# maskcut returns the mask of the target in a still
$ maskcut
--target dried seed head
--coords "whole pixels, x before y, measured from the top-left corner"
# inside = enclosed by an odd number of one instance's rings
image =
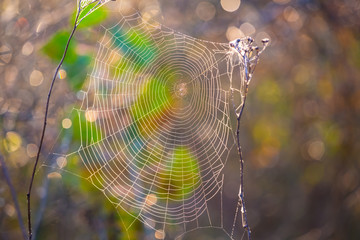
[[[262,42],[265,46],[266,45],[268,44],[270,40],[268,38],[264,38],[263,40],[262,38]]]

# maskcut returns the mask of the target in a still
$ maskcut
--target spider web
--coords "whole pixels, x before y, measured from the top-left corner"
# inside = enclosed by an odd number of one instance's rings
[[[231,239],[241,239],[244,235],[238,209],[238,201],[239,177],[228,177],[224,174],[227,161],[235,145],[233,127],[231,121],[232,109],[229,105],[232,95],[236,109],[242,107],[245,88],[244,64],[238,49],[248,47],[244,39],[236,50],[227,43],[218,43],[200,40],[177,32],[156,22],[143,19],[139,13],[121,17],[120,21],[110,27],[102,26],[102,37],[98,42],[98,48],[92,72],[88,76],[89,82],[80,108],[74,110],[76,116],[72,124],[78,126],[83,134],[79,134],[80,145],[73,152],[53,154],[58,166],[62,170],[71,172],[87,180],[100,190],[119,211],[128,213],[134,220],[124,226],[127,231],[137,219],[154,231],[156,239],[173,239],[177,237],[185,237],[184,233],[204,228],[220,229]],[[83,170],[79,171],[59,165],[59,159],[68,163],[72,161],[83,166]],[[228,190],[235,194],[231,197],[224,196],[224,183],[235,180],[235,188]]]

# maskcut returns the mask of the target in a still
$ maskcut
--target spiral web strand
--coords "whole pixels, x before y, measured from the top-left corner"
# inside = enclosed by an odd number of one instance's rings
[[[242,104],[246,83],[243,76],[246,66],[242,60],[239,50],[232,45],[199,40],[174,31],[155,22],[146,21],[138,14],[122,16],[120,21],[109,28],[103,27],[103,37],[99,42],[93,70],[89,75],[89,83],[80,108],[74,110],[80,130],[80,145],[76,151],[65,154],[54,154],[59,167],[67,171],[65,167],[59,165],[59,159],[79,162],[85,169],[76,174],[90,182],[103,193],[116,208],[132,216],[134,220],[128,223],[125,230],[138,220],[154,231],[157,238],[173,239],[194,230],[208,227],[223,230],[230,239],[241,239],[244,232],[238,219],[237,193],[233,202],[224,206],[226,200],[223,193],[224,183],[228,177],[223,173],[230,153],[234,147],[234,134],[230,118],[232,109],[229,103],[231,98],[238,109]],[[233,210],[226,216],[224,208],[232,205]]]

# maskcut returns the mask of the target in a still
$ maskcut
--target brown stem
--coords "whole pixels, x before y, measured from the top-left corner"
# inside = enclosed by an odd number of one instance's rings
[[[249,225],[248,224],[246,208],[245,204],[244,187],[244,160],[242,154],[241,146],[240,141],[240,122],[243,111],[245,106],[248,89],[248,83],[246,83],[246,88],[245,92],[242,106],[239,114],[237,117],[237,128],[236,132],[237,142],[238,152],[240,160],[240,179],[239,200],[239,204],[241,208],[242,224],[243,228],[247,231],[248,239],[249,240],[251,240],[251,230]]]
[[[80,3],[79,5],[79,9],[78,9],[74,25],[71,33],[69,37],[62,57],[56,69],[53,77],[52,80],[48,94],[47,99],[45,111],[42,133],[36,158],[31,177],[30,183],[27,194],[28,222],[28,232],[29,234],[28,239],[31,240],[32,238],[31,214],[31,193],[35,175],[37,166],[39,161],[40,154],[42,147],[44,139],[47,123],[48,113],[50,100],[54,84],[61,66],[62,66],[64,60],[66,56],[69,45],[72,38],[77,28],[77,23],[80,12]]]
[[[27,235],[21,213],[16,194],[15,189],[11,181],[11,179],[5,162],[3,157],[1,153],[0,154],[0,163],[2,167],[2,171],[5,179],[9,187],[10,191],[15,207],[19,224],[24,240],[28,239],[27,238]]]
[[[248,91],[248,87],[251,79],[252,74],[256,65],[258,58],[258,54],[256,55],[255,59],[255,63],[251,67],[250,57],[251,51],[247,51],[243,56],[244,64],[244,74],[245,88],[244,95],[241,108],[239,114],[236,113],[236,106],[234,102],[234,98],[232,94],[233,105],[235,113],[237,118],[236,139],[236,143],[237,145],[240,164],[240,181],[238,201],[238,205],[236,211],[236,217],[240,206],[242,226],[247,232],[248,240],[251,240],[251,230],[247,218],[247,213],[245,204],[244,183],[244,161],[240,141],[240,124],[242,115],[244,111]],[[236,218],[235,216],[232,233],[235,227],[236,222]]]

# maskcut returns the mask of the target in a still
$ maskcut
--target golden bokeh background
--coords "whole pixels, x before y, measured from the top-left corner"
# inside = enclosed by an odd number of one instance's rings
[[[270,47],[262,55],[252,80],[241,128],[243,149],[246,167],[245,181],[248,216],[254,239],[292,239],[303,240],[332,239],[360,239],[360,156],[360,3],[356,0],[338,1],[332,0],[136,0],[122,0],[123,12],[138,9],[144,18],[154,18],[172,29],[200,39],[218,42],[227,42],[239,37],[252,36],[259,45],[262,38],[270,38]],[[0,4],[0,148],[16,191],[22,214],[26,224],[26,193],[42,127],[45,103],[50,81],[56,65],[41,50],[55,33],[69,27],[69,19],[76,6],[76,1],[34,0],[3,0]],[[121,228],[116,221],[116,213],[104,210],[104,198],[88,192],[87,186],[77,191],[65,188],[61,176],[53,173],[45,178],[38,177],[35,182],[33,216],[37,239],[120,239]],[[49,154],[61,128],[71,128],[72,122],[67,116],[70,104],[81,97],[81,91],[75,93],[66,80],[69,74],[62,68],[57,80],[51,103],[43,156]],[[0,174],[0,239],[20,239],[21,235],[15,207],[3,174]],[[134,238],[161,239],[164,233],[156,231],[152,236],[140,227],[132,233]],[[88,52],[89,46],[85,44],[77,44],[77,53]],[[90,123],[98,116],[90,111],[85,114]],[[58,159],[59,168],[66,165],[66,159]],[[89,37],[83,34],[78,39]]]

